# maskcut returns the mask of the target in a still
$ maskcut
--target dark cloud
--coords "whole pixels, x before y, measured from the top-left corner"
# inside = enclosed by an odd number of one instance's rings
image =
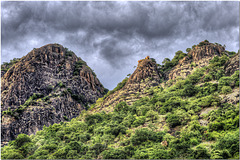
[[[1,15],[2,61],[8,61],[15,57],[21,57],[27,54],[31,50],[49,43],[59,43],[72,50],[87,62],[90,67],[94,69],[104,86],[111,89],[129,73],[133,72],[133,66],[137,65],[137,60],[143,58],[148,55],[157,59],[159,63],[166,57],[172,58],[177,50],[183,50],[203,40],[207,39],[211,42],[216,42],[226,45],[228,50],[237,51],[239,46],[239,6],[238,2],[126,2],[122,1],[118,2],[39,2],[1,2]]]

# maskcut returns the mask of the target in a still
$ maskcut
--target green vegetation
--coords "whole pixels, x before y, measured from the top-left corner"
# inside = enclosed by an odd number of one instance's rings
[[[75,76],[79,75],[81,68],[82,70],[83,65],[87,65],[86,62],[80,59],[80,60],[76,62],[74,70],[74,74],[73,72],[74,76]]]
[[[58,84],[59,87],[62,88],[66,87],[65,83],[64,85],[63,82],[60,81]]]
[[[223,67],[229,58],[225,56],[217,58],[213,58],[209,66],[197,69],[185,79],[180,79],[163,89],[162,87],[150,88],[152,94],[148,97],[143,97],[128,106],[126,102],[119,102],[114,108],[112,112],[101,111],[96,113],[89,111],[82,112],[79,116],[70,121],[45,127],[34,135],[29,136],[22,134],[18,135],[17,139],[10,142],[8,146],[3,147],[1,157],[3,159],[76,159],[225,159],[229,158],[234,159],[239,159],[239,104],[231,104],[222,101],[221,96],[224,94],[228,94],[239,86],[239,72],[237,71],[231,76],[227,77],[224,73]],[[105,97],[98,99],[97,103],[101,103],[106,97],[122,88],[126,83],[128,79],[126,78],[113,90],[108,92]],[[168,60],[163,64],[169,63],[176,64],[186,54],[179,51],[174,60]],[[71,94],[73,98],[75,96],[69,88],[65,90],[64,94]],[[29,99],[35,99],[41,97],[38,95],[34,95]],[[168,69],[165,65],[164,72]],[[209,42],[204,41],[202,45]],[[63,117],[68,120],[66,116]],[[74,98],[79,99],[79,97]]]
[[[161,72],[165,72],[170,70],[172,68],[178,64],[179,60],[183,59],[186,55],[187,57],[187,54],[182,52],[182,50],[181,52],[180,50],[176,52],[174,58],[171,60],[167,58],[166,57],[162,63],[163,64],[160,69]]]
[[[128,80],[130,78],[126,77],[127,78],[123,79],[123,81],[117,84],[117,88],[116,86],[113,90],[107,92],[106,96],[105,94],[103,98],[104,99],[105,99],[110,95],[124,87],[124,86]]]
[[[67,48],[65,48],[65,58],[72,57],[74,54],[75,53]]]
[[[87,63],[80,58],[79,57],[79,62],[78,60],[75,64],[75,66],[73,74],[74,76],[78,76],[80,73],[80,71],[83,67],[84,66],[89,70],[90,70],[92,74],[96,77],[96,75],[94,71],[88,66],[87,67]]]
[[[46,99],[47,101],[48,97],[46,97],[45,98],[43,94],[35,93],[33,95],[28,98],[28,100],[26,100],[24,104],[19,106],[17,109],[12,110],[9,108],[6,110],[2,112],[2,116],[5,115],[9,115],[15,117],[17,120],[18,118],[17,113],[22,113],[28,106],[33,105],[35,104],[35,100],[40,98],[44,97],[44,98],[45,101]]]
[[[9,64],[8,62],[3,62],[3,65],[1,65],[1,71],[7,71],[15,64],[20,61],[20,58],[15,58],[11,60],[10,60]]]
[[[197,45],[200,46],[208,45],[210,43],[208,42],[210,41],[206,40],[201,42]]]
[[[191,48],[187,48],[186,51],[186,52],[190,52],[192,49]]]

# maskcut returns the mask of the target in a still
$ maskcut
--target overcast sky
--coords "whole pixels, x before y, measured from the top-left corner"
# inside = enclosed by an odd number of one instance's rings
[[[156,59],[159,64],[167,57],[171,59],[178,50],[184,51],[189,47],[206,39],[212,42],[216,42],[226,46],[226,50],[238,52],[239,46],[239,2],[56,2],[1,2],[1,61],[6,62],[14,58],[19,58],[25,55],[34,48],[38,48],[46,44],[53,43],[59,43],[73,51],[86,62],[95,72],[100,80],[106,88],[112,89],[129,74],[133,72],[138,60],[142,59],[148,55]]]

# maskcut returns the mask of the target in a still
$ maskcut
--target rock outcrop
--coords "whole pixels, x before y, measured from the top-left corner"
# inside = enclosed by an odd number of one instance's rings
[[[132,75],[129,78],[125,85],[119,90],[110,95],[104,99],[100,106],[96,106],[96,111],[103,110],[107,111],[111,111],[115,105],[123,101],[124,101],[129,105],[131,104],[142,97],[147,97],[145,96],[151,95],[151,91],[147,91],[152,87],[156,87],[155,86],[161,87],[159,85],[161,81],[162,75],[159,74],[156,63],[150,59],[146,57],[145,59],[140,60],[136,69]]]
[[[230,59],[229,60],[225,65],[224,68],[226,77],[227,76],[228,76],[232,75],[235,71],[239,70],[239,59],[240,61],[239,56],[240,53],[238,53],[236,54]]]
[[[1,127],[2,131],[1,134],[2,142],[12,140],[20,133],[32,134],[41,129],[44,125],[49,126],[50,124],[57,123],[71,119],[79,115],[80,112],[91,104],[95,102],[98,98],[103,96],[104,92],[104,88],[94,73],[81,58],[78,57],[71,51],[58,44],[49,44],[37,49],[33,49],[30,53],[23,57],[4,73],[1,79],[1,96],[2,118],[1,116],[2,123]]]
[[[207,42],[200,42],[203,44],[199,45],[198,45],[188,53],[188,55],[181,60],[179,61],[178,65],[177,65],[171,69],[167,74],[166,72],[166,80],[172,79],[173,80],[177,78],[178,77],[186,78],[187,75],[191,74],[194,69],[197,68],[201,68],[208,65],[210,60],[214,57],[216,56],[220,56],[225,52],[225,48],[222,46],[215,44]]]

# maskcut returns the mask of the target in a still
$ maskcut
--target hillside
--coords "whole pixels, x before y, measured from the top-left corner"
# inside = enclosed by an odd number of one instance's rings
[[[56,123],[37,132],[29,136],[21,133],[15,140],[10,142],[9,145],[2,148],[2,159],[24,158],[31,159],[142,159],[175,159],[179,158],[196,159],[225,159],[230,158],[239,159],[239,53],[227,52],[223,46],[205,41],[195,46],[191,49],[187,49],[188,54],[178,51],[172,60],[166,58],[162,65],[156,63],[155,60],[147,57],[139,62],[137,67],[133,74],[128,78],[124,79],[114,90],[108,92],[104,97],[100,98],[86,111],[82,111],[80,115],[69,122]]]
[[[78,57],[71,51],[58,44],[50,44],[40,48],[36,48],[20,59],[15,59],[8,63],[3,63],[1,70],[2,77],[1,80],[1,119],[2,123],[1,128],[1,135],[2,143],[7,142],[16,138],[18,134],[23,133],[31,135],[37,132],[35,131],[41,130],[44,125],[48,126],[55,123],[58,123],[77,117],[82,110],[86,109],[100,97],[102,97],[105,91],[104,88],[94,73],[81,58]]]

